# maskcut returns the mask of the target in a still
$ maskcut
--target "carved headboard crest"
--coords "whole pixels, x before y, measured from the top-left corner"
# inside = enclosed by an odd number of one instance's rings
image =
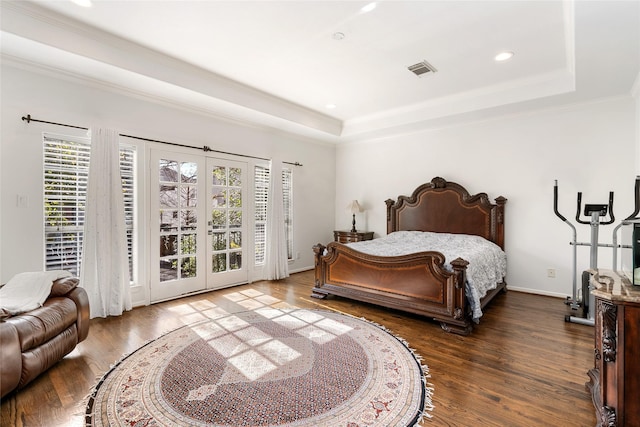
[[[445,188],[447,184],[447,182],[444,178],[438,177],[434,177],[431,181],[433,188]]]

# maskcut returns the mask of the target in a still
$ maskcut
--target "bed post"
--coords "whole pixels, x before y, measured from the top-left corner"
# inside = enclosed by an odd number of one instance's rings
[[[441,327],[445,331],[465,336],[470,334],[473,327],[467,316],[465,309],[467,305],[466,300],[465,286],[466,278],[466,270],[469,262],[461,258],[457,258],[450,263],[454,271],[455,279],[453,302],[453,313],[452,320],[445,320],[437,317],[433,319],[440,321]]]
[[[466,304],[465,286],[466,280],[466,269],[469,263],[469,262],[461,258],[457,258],[450,263],[454,271],[456,278],[455,286],[454,309],[454,319],[459,320],[463,319],[465,315],[464,308]]]
[[[396,231],[396,217],[391,215],[391,208],[395,205],[395,201],[391,199],[386,199],[385,203],[387,207],[387,234],[390,234],[391,232]]]
[[[496,228],[495,243],[499,246],[504,250],[504,208],[507,200],[504,196],[500,196],[494,200],[497,206],[496,211],[497,216],[496,221]]]
[[[320,291],[325,282],[325,272],[324,265],[321,260],[321,258],[324,254],[326,247],[319,243],[313,246],[315,265],[315,270],[314,287],[312,291],[311,297],[322,299],[327,298],[327,293]]]

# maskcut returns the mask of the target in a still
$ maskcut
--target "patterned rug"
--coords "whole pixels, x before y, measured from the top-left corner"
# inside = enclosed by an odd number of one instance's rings
[[[101,379],[89,398],[86,411],[86,425],[91,426],[285,426],[289,427],[306,426],[415,426],[431,411],[431,389],[427,383],[427,370],[405,343],[377,325],[349,316],[328,311],[269,308],[236,313],[179,328],[142,347],[119,362]]]

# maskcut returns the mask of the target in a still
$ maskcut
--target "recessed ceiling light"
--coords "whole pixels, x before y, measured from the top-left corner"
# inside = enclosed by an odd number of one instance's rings
[[[331,104],[327,104],[324,106],[328,109],[335,109],[336,107],[336,105],[334,104],[329,103]]]
[[[371,11],[375,9],[377,7],[377,3],[376,2],[372,2],[362,7],[360,10],[362,13],[366,13]]]
[[[514,55],[514,53],[510,51],[505,51],[496,55],[494,59],[499,62],[505,61],[511,59]]]
[[[77,5],[84,7],[91,7],[92,5],[92,1],[90,0],[70,0]]]

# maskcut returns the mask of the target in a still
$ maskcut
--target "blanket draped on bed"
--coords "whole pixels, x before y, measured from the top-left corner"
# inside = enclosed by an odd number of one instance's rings
[[[426,251],[436,251],[442,253],[446,258],[445,268],[449,271],[453,271],[450,262],[459,257],[469,262],[466,274],[467,279],[466,293],[473,312],[473,318],[476,323],[482,315],[480,300],[490,290],[496,288],[498,283],[502,282],[506,274],[506,254],[499,246],[479,236],[458,234],[412,231],[397,231],[377,239],[351,243],[347,245],[358,251],[371,255],[384,256],[397,256]]]

